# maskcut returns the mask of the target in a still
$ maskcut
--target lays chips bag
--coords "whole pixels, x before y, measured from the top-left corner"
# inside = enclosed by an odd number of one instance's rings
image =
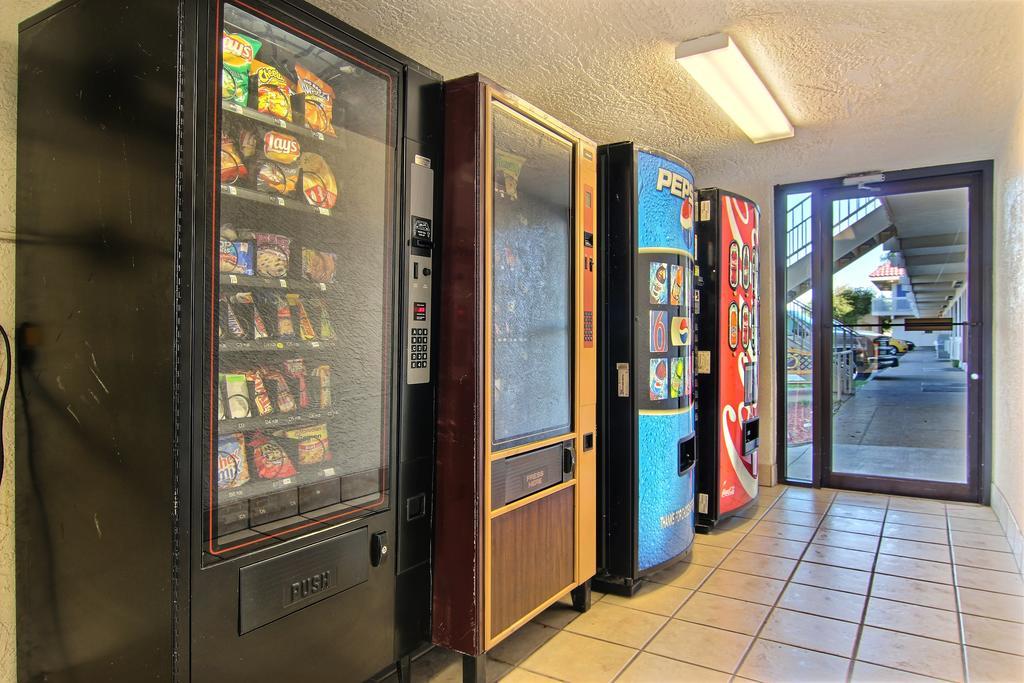
[[[222,99],[230,101],[241,106],[246,106],[248,102],[249,86],[249,72],[254,59],[262,44],[259,40],[242,34],[232,34],[225,31],[222,36]]]

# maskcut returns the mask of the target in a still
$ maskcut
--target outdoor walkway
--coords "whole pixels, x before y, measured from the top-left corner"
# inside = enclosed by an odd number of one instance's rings
[[[951,362],[937,360],[933,348],[919,348],[900,357],[900,366],[879,371],[841,406],[833,421],[833,471],[947,482],[966,482],[966,380],[964,370],[952,367]],[[801,453],[791,452],[788,475],[797,479],[810,479],[810,445]]]

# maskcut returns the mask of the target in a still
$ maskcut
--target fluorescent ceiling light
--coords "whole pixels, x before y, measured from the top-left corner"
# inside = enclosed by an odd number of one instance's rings
[[[794,129],[772,96],[728,34],[718,33],[682,43],[676,49],[676,59],[744,132],[755,143],[784,139],[794,136]]]

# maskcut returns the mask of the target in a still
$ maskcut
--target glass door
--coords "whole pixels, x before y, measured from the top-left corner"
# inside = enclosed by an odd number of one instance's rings
[[[967,421],[968,357],[963,326],[957,324],[947,331],[911,331],[904,326],[922,318],[951,318],[954,324],[967,321],[968,283],[968,189],[961,187],[928,192],[834,199],[831,203],[832,233],[832,282],[831,451],[827,471],[835,481],[908,480],[908,487],[926,484],[966,485],[968,476]]]
[[[388,507],[391,396],[396,73],[297,31],[242,3],[223,5],[220,97],[216,127],[218,185],[213,200],[213,234],[209,312],[208,449],[205,456],[203,503],[206,563],[259,548]]]
[[[573,144],[500,103],[493,101],[494,182],[492,264],[492,447],[496,451],[567,434],[572,431],[573,321]]]

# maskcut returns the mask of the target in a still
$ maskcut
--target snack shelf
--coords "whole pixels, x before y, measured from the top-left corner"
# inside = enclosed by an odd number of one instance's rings
[[[249,352],[272,351],[302,351],[334,349],[337,345],[336,340],[325,340],[321,341],[311,340],[293,340],[285,341],[265,340],[243,341],[230,340],[230,341],[220,341],[219,348],[221,352]]]
[[[331,143],[341,145],[341,141],[334,137],[329,138],[323,134],[312,130],[303,125],[290,122],[257,111],[248,107],[244,107],[233,102],[223,101],[222,105],[224,110],[244,117],[265,125],[275,127],[293,134],[310,138],[323,142],[330,140]]]
[[[220,285],[226,285],[237,286],[245,288],[258,288],[283,289],[297,291],[324,292],[328,290],[328,285],[324,283],[319,283],[298,279],[282,279],[238,274],[220,273]]]
[[[331,209],[313,206],[304,201],[283,197],[233,185],[221,184],[222,196],[231,196],[259,203],[279,206],[296,210],[328,216],[332,215]]]
[[[233,432],[242,432],[260,429],[274,428],[291,426],[307,422],[321,422],[339,415],[339,410],[308,410],[294,413],[274,413],[269,415],[244,418],[226,419],[218,421],[220,433]]]
[[[307,466],[299,466],[297,472],[290,477],[279,479],[257,480],[251,480],[240,487],[220,490],[217,495],[217,505],[224,505],[266,494],[296,488],[334,477],[340,477],[342,472],[331,463],[325,465]]]

